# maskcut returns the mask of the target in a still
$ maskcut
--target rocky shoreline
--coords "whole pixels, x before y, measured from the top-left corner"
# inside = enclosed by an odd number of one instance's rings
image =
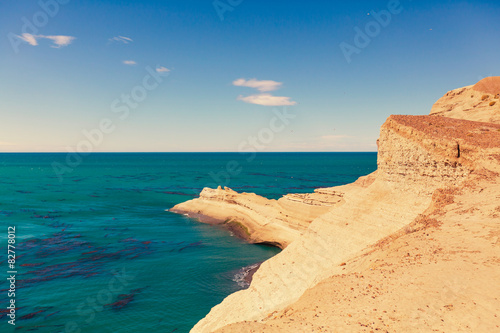
[[[225,229],[235,236],[251,244],[257,244],[271,246],[283,249],[282,245],[278,243],[262,241],[257,241],[252,238],[244,224],[241,223],[236,220],[228,219],[224,219],[214,218],[210,216],[199,213],[196,213],[173,208],[166,211],[186,216],[190,218],[209,225],[218,226]]]

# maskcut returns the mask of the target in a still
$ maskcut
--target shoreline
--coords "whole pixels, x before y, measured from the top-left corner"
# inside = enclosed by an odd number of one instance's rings
[[[275,247],[283,251],[283,248],[277,244],[272,244],[272,242],[256,242],[252,240],[246,231],[242,228],[240,223],[236,224],[233,224],[220,219],[215,218],[202,214],[184,211],[176,209],[169,209],[165,211],[168,211],[177,214],[185,216],[191,219],[197,220],[201,223],[208,224],[214,226],[218,226],[228,231],[233,235],[238,238],[250,244]],[[249,270],[243,273],[244,275],[241,282],[242,282],[248,285],[245,289],[249,287],[253,279],[254,274],[256,273],[263,263],[262,261],[243,267],[239,270],[245,270],[245,268],[250,268]],[[233,280],[237,283],[241,286],[239,281]]]
[[[253,264],[240,268],[236,274],[234,275],[233,280],[235,282],[241,287],[244,288],[241,290],[247,289],[249,288],[253,279],[254,274],[255,274],[262,264],[263,263],[262,261],[254,264]]]
[[[238,238],[250,244],[269,246],[278,248],[282,251],[284,249],[283,245],[277,242],[269,241],[258,241],[252,238],[251,234],[248,232],[248,228],[242,223],[237,221],[234,219],[229,219],[225,220],[212,217],[204,214],[181,210],[182,209],[174,209],[172,208],[165,211],[185,216],[191,219],[197,220],[201,223],[220,227],[228,231],[233,235]]]

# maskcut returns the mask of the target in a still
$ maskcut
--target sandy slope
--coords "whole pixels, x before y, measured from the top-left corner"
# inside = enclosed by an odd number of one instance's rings
[[[480,181],[443,200],[444,207],[427,214],[426,222],[431,221],[428,225],[417,223],[407,228],[398,236],[369,248],[362,254],[346,262],[342,272],[326,279],[307,291],[299,300],[286,308],[269,314],[261,321],[237,323],[221,329],[216,332],[424,332],[500,332],[500,289],[497,284],[500,279],[500,183],[497,179]]]

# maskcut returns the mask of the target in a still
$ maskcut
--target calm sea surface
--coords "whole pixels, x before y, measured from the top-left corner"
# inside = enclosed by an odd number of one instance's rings
[[[247,244],[220,227],[212,227],[165,211],[178,203],[194,198],[204,186],[226,185],[237,191],[252,192],[275,199],[287,193],[311,192],[316,188],[346,184],[376,169],[376,153],[260,153],[248,162],[249,155],[234,153],[161,153],[141,154],[102,153],[85,156],[80,164],[62,174],[60,167],[65,165],[66,154],[0,154],[0,254],[1,289],[0,298],[0,332],[186,332],[229,294],[246,287],[241,279],[243,268],[271,257],[279,252],[275,248]],[[16,329],[7,323],[6,309],[9,303],[8,288],[7,236],[9,226],[15,227],[16,283]],[[54,170],[54,161],[60,169]]]

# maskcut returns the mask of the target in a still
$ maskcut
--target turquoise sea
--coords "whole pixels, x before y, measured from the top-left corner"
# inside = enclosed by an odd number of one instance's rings
[[[235,153],[100,153],[86,156],[63,175],[54,172],[53,163],[65,164],[66,154],[0,154],[0,254],[0,270],[3,282],[0,286],[0,332],[186,332],[229,294],[246,287],[242,279],[244,268],[267,259],[279,252],[276,248],[246,244],[222,228],[205,225],[191,219],[165,211],[176,204],[194,198],[204,186],[226,185],[237,191],[252,192],[275,199],[287,193],[311,192],[316,188],[346,184],[376,169],[376,153],[262,153],[252,156]],[[15,227],[16,284],[15,297],[9,297],[7,249],[8,227]],[[15,328],[8,323],[7,308],[11,299],[15,299],[16,313]]]

